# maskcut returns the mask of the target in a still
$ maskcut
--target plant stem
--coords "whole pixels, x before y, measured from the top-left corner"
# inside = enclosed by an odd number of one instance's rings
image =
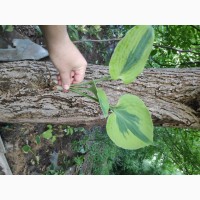
[[[109,76],[105,76],[107,77],[104,77],[100,79],[93,80],[81,83],[77,84],[71,85],[71,87],[76,87],[77,85],[77,87],[85,85],[90,84],[94,82],[97,83],[103,81],[107,81],[111,80],[111,77]]]
[[[86,97],[95,101],[98,102],[98,99],[89,95],[82,92],[81,92],[77,89],[70,88],[69,90],[78,94],[82,96]]]
[[[93,100],[94,101],[99,102],[98,98],[96,98],[92,96],[85,93],[81,92],[83,90],[87,90],[91,92],[87,87],[83,87],[86,85],[90,85],[95,83],[95,84],[102,81],[106,81],[111,80],[111,77],[109,76],[105,76],[107,77],[104,77],[100,79],[93,80],[78,84],[71,85],[69,89],[71,91],[76,93],[80,95],[88,98]]]
[[[111,106],[110,104],[110,110],[114,112],[114,106]]]

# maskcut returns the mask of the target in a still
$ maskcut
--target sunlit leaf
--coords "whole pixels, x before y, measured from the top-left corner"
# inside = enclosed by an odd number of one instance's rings
[[[48,139],[50,139],[52,136],[52,130],[50,129],[42,133],[43,138]]]
[[[108,116],[109,107],[109,103],[108,99],[104,90],[100,88],[97,88],[97,87],[94,81],[91,83],[91,87],[87,89],[92,92],[98,100],[98,101],[100,104],[100,106],[102,110],[103,114],[105,118]]]
[[[109,106],[109,102],[106,94],[104,90],[100,88],[97,88],[97,93],[101,109],[102,109],[103,114],[105,118],[108,116]]]
[[[67,131],[69,135],[72,135],[74,131],[72,127],[68,127]]]
[[[152,27],[150,26],[136,26],[134,27],[128,31],[124,38],[120,41],[115,49],[110,61],[109,66],[109,71],[112,79],[115,80],[120,79],[126,84],[130,83],[143,71],[144,67],[152,49],[152,47],[154,39],[154,32]]]
[[[52,129],[52,125],[47,125],[48,129]]]
[[[88,90],[94,94],[97,99],[98,99],[97,93],[97,89],[96,85],[94,81],[93,82],[92,80],[91,87],[86,90]]]
[[[116,106],[112,107],[113,112],[108,118],[106,127],[108,135],[110,138],[116,145],[125,149],[136,149],[144,147],[149,145],[153,143],[153,125],[151,117],[149,112],[143,101],[136,96],[128,94],[124,95],[125,96],[120,97],[119,101]]]

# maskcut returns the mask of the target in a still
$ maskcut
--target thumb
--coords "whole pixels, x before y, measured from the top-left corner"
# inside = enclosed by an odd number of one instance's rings
[[[66,71],[61,73],[60,74],[61,80],[63,89],[68,90],[70,88],[71,82],[71,76],[70,71]]]

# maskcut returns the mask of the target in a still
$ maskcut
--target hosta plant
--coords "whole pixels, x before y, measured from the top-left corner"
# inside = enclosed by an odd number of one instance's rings
[[[129,30],[125,36],[118,44],[115,49],[110,61],[109,66],[109,77],[103,77],[101,79],[85,82],[78,84],[71,85],[70,90],[77,93],[81,95],[89,98],[99,103],[103,114],[107,121],[106,127],[107,133],[111,140],[118,146],[125,149],[136,149],[144,147],[153,144],[153,125],[150,113],[144,103],[139,97],[130,94],[126,94],[120,97],[118,103],[115,105],[110,105],[107,97],[105,91],[97,86],[99,81],[110,80],[117,80],[121,79],[124,84],[128,84],[134,81],[137,76],[143,71],[144,67],[152,49],[154,38],[154,32],[152,26],[135,26]],[[83,91],[89,91],[89,93]]]

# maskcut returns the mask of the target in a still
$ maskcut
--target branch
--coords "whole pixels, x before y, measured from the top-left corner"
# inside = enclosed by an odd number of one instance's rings
[[[160,45],[155,44],[152,46],[157,47],[168,49],[171,49],[177,51],[181,53],[190,52],[190,53],[199,54],[200,56],[200,53],[192,51],[193,50],[186,50],[178,49],[173,47]]]
[[[200,61],[196,61],[198,62],[190,62],[180,63],[180,66],[190,65],[195,65],[196,66],[200,64]],[[190,67],[191,67],[192,66],[190,66]]]
[[[193,25],[190,25],[190,26],[199,31],[200,31],[200,29],[197,27]]]
[[[152,60],[157,64],[161,66],[167,67],[165,66],[170,67],[176,67],[177,65],[170,64],[172,65],[164,63],[165,64],[163,64],[151,57]]]
[[[195,62],[187,62],[183,63],[185,62],[178,64],[173,64],[161,63],[153,58],[151,57],[150,57],[152,61],[161,66],[167,67],[171,67],[184,66],[189,65],[191,66],[189,67],[194,67],[192,66],[191,65],[195,65],[196,68],[198,64],[199,66],[200,62],[199,61]]]
[[[118,41],[119,41],[123,38],[112,38],[110,39],[103,39],[99,40],[89,39],[85,40],[73,41],[73,43],[77,44],[76,43],[92,42],[101,42],[99,43],[103,42]],[[192,51],[193,50],[186,50],[178,49],[173,47],[160,45],[155,44],[152,46],[157,47],[168,49],[171,49],[177,51],[181,53],[190,52],[196,54],[200,54],[200,53]]]

